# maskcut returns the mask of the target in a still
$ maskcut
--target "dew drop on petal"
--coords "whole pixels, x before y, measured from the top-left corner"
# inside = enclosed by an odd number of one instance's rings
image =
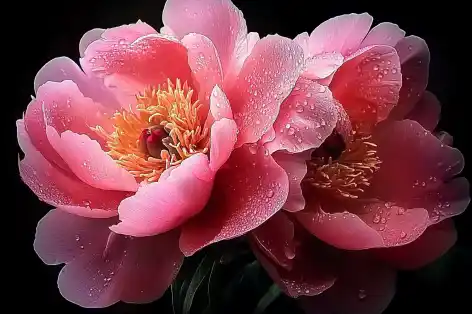
[[[365,299],[367,295],[365,290],[363,289],[359,289],[358,294],[358,298],[361,300]]]

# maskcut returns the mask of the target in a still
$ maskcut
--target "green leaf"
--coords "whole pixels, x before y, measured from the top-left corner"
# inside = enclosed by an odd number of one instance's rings
[[[260,314],[264,313],[268,306],[274,302],[281,294],[281,291],[276,284],[273,284],[263,296],[258,303],[253,313],[254,314]]]
[[[189,314],[191,309],[194,297],[199,288],[207,275],[208,275],[212,268],[213,260],[206,255],[201,261],[196,270],[189,284],[183,304],[183,309],[182,314]]]

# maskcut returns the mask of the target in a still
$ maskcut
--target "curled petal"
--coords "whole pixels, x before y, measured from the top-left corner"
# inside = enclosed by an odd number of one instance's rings
[[[349,55],[358,49],[361,43],[369,31],[373,20],[372,16],[366,13],[360,14],[348,14],[337,16],[326,21],[321,24],[311,33],[309,41],[309,49],[311,54],[314,55],[324,52],[338,52],[345,56]]]
[[[393,47],[385,46],[372,46],[364,48],[349,58],[335,74],[330,85],[333,95],[342,105],[353,122],[368,127],[380,121],[386,119],[393,107],[397,104],[402,81],[402,77],[398,55]]]
[[[430,56],[429,48],[424,40],[415,36],[408,36],[401,40],[395,47],[396,50],[400,59],[402,76],[402,87],[400,91],[400,97],[397,105],[391,113],[391,117],[394,119],[403,119],[413,108],[420,99],[428,83]]]
[[[136,236],[140,237],[160,234],[168,231],[178,226],[191,217],[199,213],[203,208],[207,202],[212,189],[214,172],[209,168],[209,162],[207,156],[203,154],[196,154],[185,160],[175,169],[168,169],[171,175],[166,175],[157,182],[142,186],[138,190],[136,194],[122,201],[118,208],[120,221],[117,225],[110,227],[111,230],[120,234]]]
[[[257,42],[250,55],[246,60],[235,84],[231,90],[227,92],[239,131],[237,147],[245,143],[255,143],[268,131],[274,122],[279,112],[281,103],[289,95],[293,88],[302,68],[303,54],[301,48],[291,40],[277,35],[270,35]]]
[[[209,118],[212,122],[215,120],[219,120],[223,118],[229,119],[233,119],[233,115],[232,111],[231,106],[225,94],[217,84],[213,89],[210,99],[210,114],[207,120],[207,124]]]
[[[441,105],[438,99],[430,91],[425,91],[421,98],[411,111],[408,114],[406,118],[412,120],[414,120],[421,124],[426,130],[433,131],[436,127],[440,119]]]
[[[295,153],[310,149],[319,147],[335,128],[338,118],[336,105],[331,93],[328,88],[313,81],[301,78],[297,82],[292,92],[284,101],[281,106],[279,115],[274,123],[275,135],[275,139],[266,145],[270,152],[278,150],[287,150],[288,152]]]
[[[327,78],[330,76],[343,64],[344,58],[340,53],[334,52],[327,52],[325,53],[321,53],[314,56],[308,58],[305,62],[305,70],[303,73],[303,77],[318,80]]]
[[[25,154],[25,158],[19,162],[19,166],[20,174],[22,179],[28,186],[40,199],[49,204],[80,216],[98,218],[106,218],[116,216],[119,202],[130,194],[116,191],[105,191],[91,187],[73,175],[66,173],[55,166],[45,159],[32,144],[25,130],[23,122],[20,119],[17,123],[18,131],[18,139],[21,149]]]
[[[226,74],[231,64],[237,56],[238,50],[244,42],[247,34],[247,27],[241,11],[236,8],[230,0],[223,0],[219,1],[207,0],[198,1],[188,0],[168,0],[164,6],[163,15],[163,22],[165,26],[169,27],[178,38],[182,38],[189,33],[197,33],[208,37],[215,46],[221,61],[223,72]]]
[[[375,255],[397,269],[415,269],[426,265],[432,262],[447,252],[454,244],[457,238],[457,234],[452,220],[448,219],[428,228],[417,240],[409,244],[403,246],[392,248],[376,250]]]
[[[274,160],[263,147],[245,145],[233,151],[229,159],[216,175],[214,188],[210,199],[205,209],[197,216],[182,226],[182,232],[180,240],[180,247],[183,253],[188,256],[208,245],[220,241],[237,237],[255,229],[280,210],[288,195],[288,179],[285,172]]]
[[[375,45],[385,45],[394,47],[400,40],[404,38],[406,32],[400,29],[398,25],[388,22],[384,22],[377,25],[371,29],[365,38],[362,42],[359,48],[362,48]]]
[[[80,57],[83,57],[86,49],[91,43],[103,37],[102,36],[102,35],[105,31],[105,29],[97,28],[95,28],[88,31],[84,34],[80,40],[79,45],[79,49]]]
[[[215,172],[227,161],[230,156],[236,142],[237,136],[237,127],[235,121],[228,119],[224,118],[213,123],[211,130],[211,141],[210,158],[210,162],[209,167]]]
[[[303,32],[296,36],[293,40],[295,42],[302,48],[304,55],[305,59],[309,57],[310,56],[309,47],[309,39],[310,35],[306,32]]]

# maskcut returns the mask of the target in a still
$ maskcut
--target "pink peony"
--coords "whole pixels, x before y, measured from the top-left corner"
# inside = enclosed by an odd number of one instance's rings
[[[452,141],[448,134],[434,131],[439,120],[440,106],[434,95],[425,90],[428,79],[429,51],[424,41],[414,36],[404,37],[405,33],[394,24],[381,23],[369,31],[373,18],[367,14],[350,14],[333,18],[319,25],[309,37],[305,32],[294,39],[304,48],[307,65],[302,76],[307,80],[311,80],[328,86],[339,105],[338,120],[335,131],[318,148],[295,154],[291,151],[274,153],[274,157],[287,172],[292,180],[288,200],[296,200],[296,206],[287,203],[284,208],[291,213],[280,212],[250,235],[254,251],[273,279],[291,296],[317,296],[303,299],[303,303],[309,312],[320,313],[382,313],[394,295],[395,269],[413,269],[429,263],[447,251],[455,243],[456,235],[451,217],[463,213],[470,201],[468,180],[458,177],[463,168],[464,161],[460,151],[451,147]],[[265,144],[271,150],[273,141]],[[323,109],[317,113],[323,117]]]
[[[40,199],[55,207],[38,224],[35,243],[36,252],[46,264],[66,264],[59,276],[58,287],[65,298],[83,307],[104,307],[120,301],[139,303],[152,301],[161,296],[179,269],[184,255],[190,255],[211,243],[240,236],[258,227],[277,212],[286,201],[290,184],[286,173],[262,144],[271,140],[271,153],[283,149],[296,153],[319,146],[332,132],[338,120],[338,110],[330,91],[319,83],[299,78],[304,60],[302,48],[292,40],[275,35],[259,39],[258,33],[248,33],[242,13],[228,0],[214,1],[168,0],[163,13],[164,26],[159,33],[147,24],[140,22],[106,30],[94,29],[85,34],[80,42],[81,68],[68,58],[62,57],[48,62],[37,74],[34,85],[36,96],[29,104],[23,119],[17,121],[19,143],[25,155],[19,166],[22,179]],[[300,198],[296,196],[286,203],[298,209]],[[323,115],[322,126],[317,128],[319,117]]]

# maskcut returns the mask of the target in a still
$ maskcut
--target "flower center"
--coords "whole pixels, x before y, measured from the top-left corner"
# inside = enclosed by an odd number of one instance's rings
[[[199,113],[201,106],[197,101],[192,101],[193,91],[185,82],[182,86],[178,78],[175,85],[169,79],[164,86],[147,88],[144,92],[136,96],[137,102],[134,108],[116,112],[111,119],[115,130],[109,133],[99,126],[92,128],[105,139],[108,149],[107,153],[121,166],[127,170],[138,179],[150,182],[157,181],[164,170],[170,167],[178,165],[183,160],[197,153],[207,153],[209,149],[209,129],[205,127]]]
[[[377,155],[376,144],[369,142],[370,136],[357,136],[349,143],[345,144],[339,135],[333,133],[322,146],[313,152],[311,159],[307,163],[307,174],[303,182],[317,189],[322,189],[335,197],[358,198],[360,194],[364,192],[364,189],[370,185],[370,180],[375,172],[379,169],[381,162]]]

